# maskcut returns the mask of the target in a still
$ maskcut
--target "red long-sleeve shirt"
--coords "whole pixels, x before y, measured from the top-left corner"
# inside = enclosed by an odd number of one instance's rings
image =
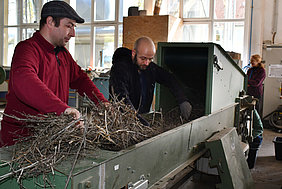
[[[56,58],[54,46],[44,39],[42,35],[37,30],[31,38],[21,42],[17,45],[15,49],[11,67],[9,83],[9,90],[6,97],[7,103],[4,113],[9,115],[13,115],[20,118],[24,117],[21,113],[32,115],[44,114],[54,112],[59,116],[68,106],[69,88],[76,89],[80,95],[84,96],[84,93],[92,100],[96,103],[107,101],[103,95],[93,83],[86,74],[77,64],[73,59],[68,51],[64,48],[58,53]],[[1,125],[1,133],[2,145],[11,145],[15,143],[14,139],[16,139],[22,136],[29,136],[29,131],[23,127],[23,123],[4,115]]]

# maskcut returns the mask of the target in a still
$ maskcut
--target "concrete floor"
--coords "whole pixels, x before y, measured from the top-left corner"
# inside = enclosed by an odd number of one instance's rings
[[[254,168],[250,171],[254,181],[255,189],[282,189],[282,161],[276,160],[275,155],[275,150],[273,140],[275,136],[282,137],[282,133],[279,133],[269,129],[264,129],[262,146],[259,151],[257,161]],[[195,180],[195,178],[192,177],[179,187],[176,189],[207,189],[216,188],[215,182],[215,178],[207,175],[197,175]],[[202,176],[205,179],[196,179]]]
[[[275,149],[273,141],[274,137],[277,136],[282,137],[282,133],[280,133],[273,131],[269,129],[264,129],[263,138],[263,142],[260,150],[259,151],[257,161],[255,167],[251,171],[252,176],[255,183],[255,189],[282,189],[282,161],[280,160],[281,161],[276,160],[275,155]]]

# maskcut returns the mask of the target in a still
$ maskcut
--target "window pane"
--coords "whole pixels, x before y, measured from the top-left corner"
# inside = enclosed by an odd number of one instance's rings
[[[96,12],[95,16],[95,20],[99,21],[104,20],[115,20],[115,1],[111,0],[98,0],[100,1],[96,1],[96,8],[95,12]]]
[[[19,24],[18,18],[18,14],[16,13],[20,12],[19,7],[18,5],[19,1],[18,2],[15,0],[8,0],[8,5],[7,3],[6,5],[7,1],[4,1],[4,5],[5,7],[8,6],[7,9],[8,7],[8,19],[4,19],[4,24],[7,25],[7,24],[10,25],[15,25]],[[5,8],[4,11],[6,10]]]
[[[91,29],[90,26],[88,26],[78,25],[76,29],[75,43],[74,56],[75,61],[77,61],[78,65],[79,65],[83,68],[88,68],[90,65],[91,69],[93,65],[92,66],[90,62],[91,52],[91,44],[90,33]]]
[[[39,23],[38,15],[40,14],[41,8],[39,5],[39,0],[23,0],[23,23]]]
[[[160,15],[171,15],[177,17],[179,17],[179,0],[163,0],[161,6],[160,11]]]
[[[120,0],[119,13],[120,11],[119,20],[120,21],[124,20],[123,19],[123,17],[127,17],[128,15],[128,8],[132,6],[140,7],[139,8],[139,10],[143,10],[144,8],[144,0]]]
[[[109,68],[111,67],[112,57],[112,56],[114,52],[114,26],[109,26],[107,27],[95,27],[95,68],[101,68],[99,67]]]
[[[243,19],[245,14],[245,0],[215,0],[215,19]]]
[[[46,3],[52,0],[42,0],[42,6]],[[42,7],[41,6],[41,8],[42,8]],[[41,13],[41,12],[40,11],[40,13]]]
[[[22,32],[23,32],[22,35],[23,33],[22,37],[23,39],[22,40],[28,39],[29,38],[33,36],[33,33],[37,30],[34,28],[24,28]]]
[[[80,17],[81,16],[85,21],[86,22],[91,22],[91,0],[76,0],[76,10]]]
[[[122,47],[123,41],[123,27],[124,26],[120,25],[117,27],[119,28],[118,35],[118,47]]]
[[[12,57],[14,52],[14,49],[17,44],[19,41],[18,36],[19,28],[13,27],[9,27],[11,28],[5,28],[4,31],[4,37],[5,35],[4,44],[4,58],[5,56],[4,62],[4,66],[10,66],[11,64]],[[8,36],[7,38],[5,37]]]
[[[210,0],[183,0],[183,17],[186,18],[208,18],[209,16],[209,14]]]
[[[209,25],[207,24],[185,24],[183,28],[183,40],[188,42],[207,42],[209,38]]]
[[[213,40],[214,42],[219,44],[227,51],[232,51],[243,54],[243,50],[244,30],[244,22],[217,22],[215,23],[214,24],[214,33]]]

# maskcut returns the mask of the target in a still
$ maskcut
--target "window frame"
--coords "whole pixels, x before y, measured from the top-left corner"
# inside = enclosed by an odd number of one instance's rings
[[[214,22],[223,22],[227,21],[231,22],[238,21],[244,21],[244,48],[243,53],[241,56],[243,61],[243,65],[246,65],[248,62],[250,50],[250,24],[251,10],[250,8],[251,4],[250,0],[245,0],[245,19],[214,19],[214,0],[210,0],[210,18],[183,18],[183,0],[179,0],[179,17],[183,19],[183,24],[209,24],[209,41],[213,41]],[[119,44],[120,36],[120,26],[122,26],[123,22],[119,21],[120,7],[120,0],[115,0],[115,20],[109,21],[95,21],[94,18],[95,10],[94,6],[96,0],[91,0],[91,17],[91,22],[83,23],[84,26],[90,26],[90,50],[91,48],[90,57],[90,61],[93,62],[95,61],[95,27],[112,26],[115,28],[114,35],[114,49],[118,48]],[[4,25],[4,16],[0,17],[0,44],[5,44],[4,43],[4,29],[10,27],[17,27],[21,30],[18,34],[20,40],[23,40],[22,35],[24,28],[28,28],[39,29],[39,23],[22,23],[23,11],[21,7],[19,15],[20,17],[20,23],[17,25]],[[0,55],[2,58],[0,61],[0,65],[10,65],[7,61],[7,54],[4,53],[4,46],[2,45],[0,48]],[[154,6],[153,5],[153,0],[144,0],[144,6],[147,10],[150,5]],[[5,0],[0,2],[0,15],[4,15],[4,2],[9,0]],[[64,0],[72,5],[77,1],[73,0]],[[23,0],[20,0],[20,6],[23,7]],[[45,0],[40,0],[39,3],[41,3],[41,8],[43,5],[43,1]],[[74,52],[70,52],[74,57]],[[69,42],[66,47],[69,48]],[[40,11],[37,13],[40,14]],[[37,16],[40,18],[40,15]]]
[[[207,41],[213,42],[214,31],[214,23],[217,22],[244,22],[244,32],[243,41],[244,45],[243,49],[243,53],[241,56],[241,58],[243,62],[243,66],[248,64],[249,50],[250,43],[249,45],[250,35],[249,37],[250,29],[249,23],[250,17],[250,11],[249,6],[250,8],[250,2],[249,0],[245,0],[245,13],[244,18],[240,19],[215,19],[214,16],[214,6],[215,0],[210,0],[210,14],[208,18],[183,18],[183,12],[184,0],[180,1],[179,13],[179,17],[182,18],[184,26],[186,24],[207,24],[210,26],[209,29],[209,37],[208,35],[209,40]]]
[[[90,22],[86,22],[81,25],[86,26],[90,26],[90,64],[95,62],[95,27],[114,26],[114,49],[118,48],[119,42],[119,37],[121,36],[119,30],[123,23],[122,21],[119,21],[120,7],[120,0],[115,0],[115,19],[110,21],[104,20],[100,21],[98,20],[94,20],[96,7],[93,7],[96,5],[95,0],[91,0],[91,18]],[[16,1],[19,7],[18,10],[20,10],[17,15],[19,18],[19,23],[15,25],[4,24],[4,20],[9,14],[5,15],[5,12],[4,1],[0,1],[0,14],[3,15],[0,19],[0,43],[4,44],[4,37],[5,29],[15,27],[19,29],[18,33],[17,33],[19,41],[23,41],[23,30],[27,28],[38,30],[39,28],[39,19],[37,23],[23,23],[23,0]],[[0,61],[0,65],[10,67],[10,63],[8,63],[8,52],[4,49],[4,45],[0,46],[0,55],[2,58]],[[70,48],[68,47],[75,45],[75,40],[70,40],[66,46],[74,58],[74,54],[75,56],[74,48]],[[69,3],[74,8],[77,0],[65,0],[65,2]],[[39,1],[40,10],[44,3],[43,0]],[[37,17],[40,19],[40,12],[39,10]],[[5,4],[9,2],[6,0]]]
[[[4,43],[4,16],[1,16],[0,19],[0,44],[5,44]],[[4,51],[3,47],[4,49],[3,45],[1,45],[0,48],[0,57],[2,57],[0,61],[0,65],[3,66],[4,60]],[[4,15],[4,1],[0,1],[0,15]]]

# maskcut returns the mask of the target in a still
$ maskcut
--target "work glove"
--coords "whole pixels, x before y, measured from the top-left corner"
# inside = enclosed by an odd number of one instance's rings
[[[181,116],[185,118],[187,121],[190,116],[192,109],[192,107],[190,103],[186,101],[185,101],[181,103],[180,106]]]
[[[137,116],[140,122],[145,126],[149,126],[150,128],[150,123],[146,120],[139,114],[137,114]]]

